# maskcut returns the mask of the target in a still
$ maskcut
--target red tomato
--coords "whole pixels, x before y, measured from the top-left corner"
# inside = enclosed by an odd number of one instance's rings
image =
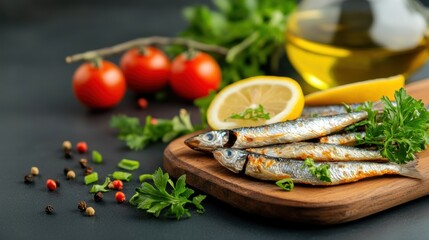
[[[127,86],[132,90],[139,93],[152,93],[160,90],[168,84],[170,73],[170,68],[171,66],[170,61],[166,55],[160,50],[154,47],[146,47],[143,54],[137,49],[132,49],[126,52],[121,58],[120,63],[121,68],[126,78]]]
[[[126,90],[126,85],[125,78],[120,69],[114,64],[108,61],[102,60],[98,69],[94,64],[88,62],[81,65],[75,72],[73,78],[73,87],[74,93],[78,100],[85,105],[91,108],[101,109],[102,108],[109,108],[118,104],[122,99]]]
[[[192,100],[202,97],[207,96],[211,90],[217,90],[221,82],[221,70],[217,62],[208,54],[202,52],[198,52],[193,56],[188,59],[186,52],[179,55],[173,60],[171,74],[170,83],[173,90],[176,94],[185,99]]]

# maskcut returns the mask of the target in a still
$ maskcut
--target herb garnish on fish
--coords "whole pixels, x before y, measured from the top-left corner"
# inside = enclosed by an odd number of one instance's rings
[[[330,165],[326,164],[321,164],[318,166],[316,166],[313,159],[312,158],[309,158],[305,159],[302,167],[303,169],[308,168],[308,169],[312,175],[325,182],[332,182],[331,178],[330,177],[330,170],[329,172]]]
[[[429,142],[429,113],[421,100],[417,100],[407,94],[403,88],[393,94],[396,104],[393,104],[386,96],[381,99],[384,105],[384,109],[381,115],[371,109],[371,105],[367,104],[356,111],[363,110],[368,112],[368,118],[360,123],[356,123],[360,125],[364,122],[365,130],[365,137],[358,137],[358,144],[368,144],[378,146],[382,156],[388,158],[390,161],[401,164],[411,161],[416,158],[414,154],[425,149]]]

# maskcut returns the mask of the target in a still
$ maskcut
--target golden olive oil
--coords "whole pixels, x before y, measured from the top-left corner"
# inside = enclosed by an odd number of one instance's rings
[[[392,27],[380,22],[371,12],[361,8],[360,7],[340,9],[342,13],[316,9],[297,12],[289,18],[286,34],[286,49],[290,62],[306,82],[319,89],[324,89],[353,82],[385,77],[401,74],[407,76],[425,63],[428,56],[428,41],[425,31],[426,25],[419,23],[420,19],[415,25],[392,30]]]

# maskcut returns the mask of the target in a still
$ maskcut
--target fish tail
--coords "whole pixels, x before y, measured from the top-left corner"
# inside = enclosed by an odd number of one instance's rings
[[[421,179],[422,179],[422,176],[416,168],[418,163],[417,160],[414,160],[402,166],[401,166],[399,174],[405,176],[412,178]]]

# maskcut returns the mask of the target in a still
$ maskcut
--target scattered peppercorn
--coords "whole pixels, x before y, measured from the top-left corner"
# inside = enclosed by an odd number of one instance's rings
[[[47,205],[45,208],[45,212],[48,214],[53,214],[54,213],[54,209],[52,205]]]
[[[57,187],[60,187],[60,183],[59,180],[56,179],[55,182]]]
[[[148,107],[148,103],[147,99],[143,98],[139,98],[137,104],[138,102],[138,106],[142,109],[146,109]]]
[[[120,180],[115,180],[112,182],[113,184],[114,189],[121,190],[123,189],[123,182]]]
[[[68,175],[66,174],[72,169],[67,167],[63,169],[64,175]]]
[[[84,173],[85,177],[86,176],[92,173],[93,172],[93,168],[91,167],[86,167]]]
[[[88,160],[84,158],[82,158],[82,160],[81,158],[79,162],[81,167],[82,168],[86,168],[87,166]]]
[[[35,176],[39,175],[39,169],[36,167],[32,167],[30,172],[31,172],[32,175]]]
[[[94,197],[94,201],[97,202],[101,202],[103,199],[103,193],[102,192],[98,192],[96,193],[95,193]]]
[[[24,183],[29,184],[34,182],[34,178],[32,174],[29,174],[25,175],[24,179]]]
[[[71,149],[70,151],[66,150],[64,153],[65,158],[70,159],[73,157],[72,154]]]
[[[72,143],[69,141],[64,141],[62,145],[62,147],[65,152],[67,151],[71,151],[72,149]]]
[[[95,209],[92,207],[87,207],[85,211],[86,215],[89,216],[94,216],[95,214]]]
[[[76,148],[79,153],[83,153],[87,152],[88,149],[87,144],[86,142],[78,142],[76,146]]]
[[[73,170],[69,170],[71,171],[68,171],[67,175],[67,179],[72,180],[76,178],[76,175],[74,171]]]
[[[126,198],[125,194],[123,192],[119,191],[117,193],[116,191],[115,198],[118,203],[122,203],[125,202]]]
[[[54,180],[50,179],[49,178],[46,182],[46,187],[47,185],[48,190],[52,191],[56,190],[57,186],[57,184]]]
[[[83,212],[84,211],[86,210],[87,206],[86,202],[84,201],[80,201],[78,205],[78,209]]]

